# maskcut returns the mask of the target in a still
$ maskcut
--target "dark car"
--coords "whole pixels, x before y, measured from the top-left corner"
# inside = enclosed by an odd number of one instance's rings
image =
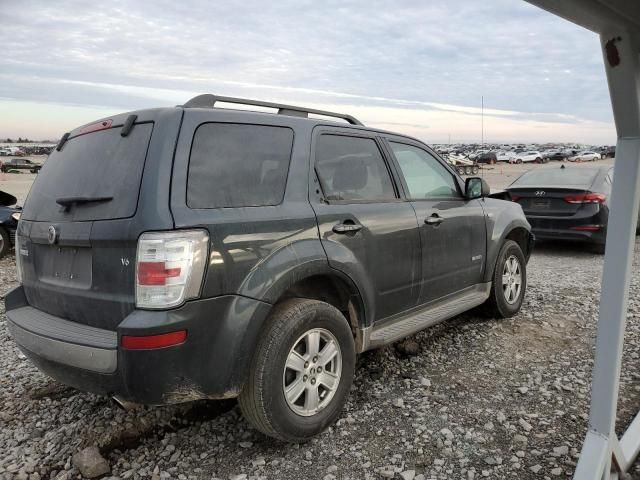
[[[548,168],[531,170],[523,174],[506,189],[513,201],[521,205],[537,239],[544,240],[572,240],[592,243],[597,251],[604,253],[613,171],[612,166],[593,167],[563,167],[557,168]]]
[[[479,178],[463,179],[424,143],[409,137],[367,128],[351,116],[264,102],[201,95],[178,107],[138,111],[111,117],[66,133],[31,188],[18,228],[17,266],[21,285],[6,296],[7,326],[18,345],[40,369],[67,385],[132,402],[158,404],[237,397],[245,417],[261,432],[287,441],[302,441],[320,432],[338,419],[352,383],[357,354],[398,340],[482,304],[494,318],[514,316],[521,307],[526,287],[526,266],[532,247],[530,228],[519,204],[488,198],[488,184]],[[277,114],[213,108],[218,101],[272,108]]]
[[[477,156],[475,160],[476,163],[479,163],[496,164],[498,160],[495,152],[486,152]]]
[[[28,170],[32,173],[38,173],[42,167],[41,165],[34,162],[30,160],[21,158],[14,158],[7,161],[0,162],[0,171],[5,173],[14,170]]]
[[[557,151],[550,154],[550,155],[546,157],[548,160],[559,161],[565,161],[570,155],[566,153],[559,151]]]
[[[21,208],[16,205],[17,201],[16,197],[0,190],[0,258],[7,254],[15,244],[16,231],[21,212]]]

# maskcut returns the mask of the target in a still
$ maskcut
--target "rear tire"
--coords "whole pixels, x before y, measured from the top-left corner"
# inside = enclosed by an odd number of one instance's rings
[[[494,271],[489,299],[484,303],[484,309],[487,314],[494,318],[507,318],[512,317],[518,313],[521,307],[526,291],[527,280],[526,277],[526,261],[523,253],[519,245],[514,241],[510,240],[506,240],[499,251]],[[517,295],[512,290],[517,283],[519,279],[519,287]],[[517,272],[514,267],[517,266]]]
[[[10,250],[11,248],[10,236],[9,235],[5,228],[0,227],[0,258],[4,257]]]
[[[238,399],[242,414],[252,426],[266,435],[288,442],[304,442],[323,431],[337,420],[348,397],[353,379],[356,359],[354,342],[349,324],[339,310],[324,302],[305,299],[291,299],[275,306],[265,325],[253,357],[247,382]],[[324,382],[329,383],[330,379],[336,380],[333,389],[325,387]],[[326,350],[329,345],[337,348],[332,357]],[[330,361],[322,365],[329,356]]]
[[[517,159],[515,163],[518,164],[522,164],[523,162],[523,160],[521,159]]]

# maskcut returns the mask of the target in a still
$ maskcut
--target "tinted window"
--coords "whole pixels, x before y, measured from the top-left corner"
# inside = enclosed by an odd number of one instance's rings
[[[446,197],[459,196],[456,182],[453,176],[435,157],[425,150],[409,145],[393,142],[389,142],[402,171],[409,190],[409,194],[412,199],[422,199],[436,197]]]
[[[316,170],[327,200],[347,200],[384,201],[396,198],[392,182],[384,160],[374,139],[323,134],[319,137],[316,147]]]
[[[78,221],[123,218],[130,217],[135,213],[146,154],[153,127],[152,123],[136,124],[127,137],[120,136],[121,128],[113,128],[77,136],[68,140],[60,151],[53,150],[33,184],[23,211],[23,218],[31,220],[52,221]],[[113,197],[111,201],[81,204],[72,206],[66,212],[55,200],[70,197]]]
[[[598,172],[598,169],[582,168],[557,168],[555,169],[542,169],[532,170],[524,174],[514,182],[511,186],[515,187],[532,186],[565,186],[569,185],[590,186],[593,182]]]
[[[236,124],[207,123],[198,127],[194,136],[188,171],[187,204],[192,208],[214,208],[276,205],[282,203],[293,143],[293,130],[283,127]]]

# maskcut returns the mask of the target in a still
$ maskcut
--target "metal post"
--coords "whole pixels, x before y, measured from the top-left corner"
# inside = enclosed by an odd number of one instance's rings
[[[618,136],[603,275],[593,376],[589,428],[574,478],[595,480],[617,478],[617,473],[611,471],[613,466],[617,471],[625,471],[634,459],[624,457],[636,455],[640,446],[640,429],[636,420],[620,443],[615,434],[615,424],[621,365],[631,269],[635,242],[635,227],[640,199],[640,66],[638,42],[627,31],[602,32],[601,42]]]

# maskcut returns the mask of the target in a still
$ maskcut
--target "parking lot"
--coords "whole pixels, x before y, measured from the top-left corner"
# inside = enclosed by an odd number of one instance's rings
[[[47,378],[28,362],[8,336],[3,314],[0,320],[0,477],[36,480],[42,478],[74,479],[79,474],[71,459],[76,450],[96,445],[111,467],[111,475],[122,478],[235,479],[322,479],[401,478],[405,480],[426,478],[501,479],[567,478],[572,474],[586,430],[594,340],[603,257],[579,245],[538,244],[528,267],[529,288],[521,312],[512,319],[498,321],[470,312],[381,350],[366,353],[360,358],[350,399],[339,423],[306,445],[280,444],[251,430],[242,418],[234,401],[204,402],[168,407],[145,407],[126,413],[107,399],[70,389]],[[637,240],[621,386],[618,429],[623,431],[637,410],[640,391],[640,254]],[[560,168],[559,162],[542,166],[501,164],[484,167],[482,173],[494,190],[502,189],[528,168]],[[0,188],[16,196],[21,204],[35,174],[0,174]],[[16,285],[14,259],[0,259],[0,291],[3,296]],[[631,473],[640,479],[640,468]]]

